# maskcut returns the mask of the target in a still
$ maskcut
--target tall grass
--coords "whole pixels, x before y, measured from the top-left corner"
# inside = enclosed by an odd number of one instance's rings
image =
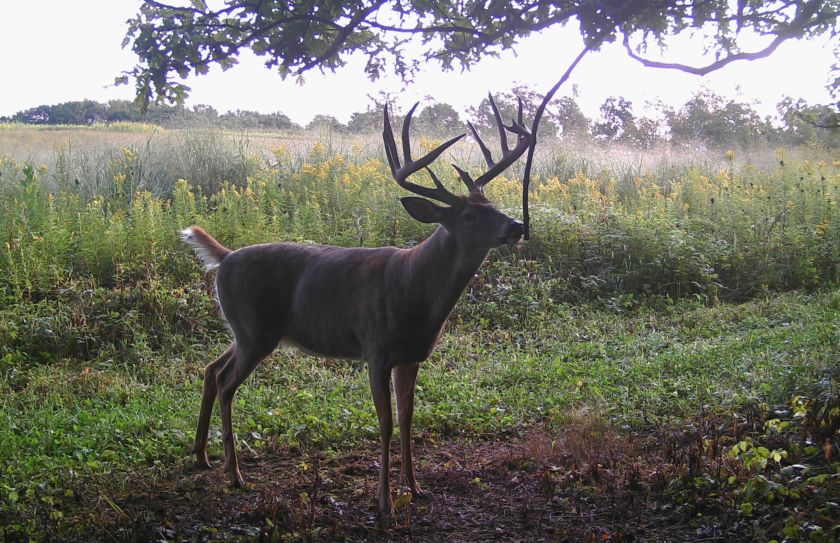
[[[354,141],[344,148],[316,142],[299,152],[282,143],[269,149],[205,131],[181,134],[166,153],[149,139],[142,148],[122,147],[87,163],[91,155],[61,150],[53,170],[6,156],[0,159],[0,275],[0,294],[10,300],[53,292],[67,282],[85,278],[105,287],[146,274],[184,279],[196,269],[177,240],[176,232],[186,224],[199,223],[232,247],[275,239],[349,246],[406,245],[419,241],[430,230],[410,219],[399,206],[400,192],[384,163],[365,146]],[[742,162],[734,153],[704,161],[639,163],[621,166],[592,162],[570,164],[557,149],[548,149],[540,161],[540,174],[532,193],[534,239],[515,252],[518,258],[533,260],[533,274],[553,298],[566,300],[645,295],[694,296],[707,300],[747,298],[761,291],[812,288],[836,282],[840,276],[840,222],[838,218],[840,163],[823,160],[794,161],[779,149],[770,168]],[[521,189],[516,177],[496,179],[488,188],[489,197],[513,215],[519,213]],[[454,160],[479,168],[475,151],[466,146],[456,149]],[[437,142],[422,139],[419,145],[427,149]]]
[[[152,146],[118,148],[106,162],[84,163],[93,155],[69,153],[52,168],[0,156],[0,300],[7,308],[2,319],[13,322],[0,331],[0,357],[13,353],[40,360],[98,349],[98,335],[124,335],[127,357],[139,331],[143,345],[158,345],[191,331],[181,328],[184,300],[196,300],[183,286],[206,283],[194,258],[179,241],[176,233],[187,224],[200,224],[229,247],[279,240],[348,246],[413,245],[429,234],[431,228],[410,219],[398,203],[402,194],[384,163],[363,143],[349,141],[307,144],[301,149],[282,144],[261,148],[199,131],[174,140],[179,145],[165,152]],[[764,292],[820,288],[840,280],[840,162],[792,159],[780,149],[770,167],[762,168],[728,153],[716,168],[705,167],[713,162],[670,163],[653,169],[646,166],[579,169],[571,178],[565,165],[553,171],[546,160],[532,192],[533,239],[516,248],[496,251],[458,309],[454,320],[505,325],[563,302],[592,302],[620,311],[632,309],[647,297],[692,298],[707,304],[744,300]],[[517,178],[503,176],[488,186],[488,196],[514,217],[519,213],[521,187]],[[469,147],[455,150],[455,159],[478,170],[480,157]],[[208,310],[200,320],[205,330],[215,330]],[[128,300],[134,300],[142,309],[123,315]],[[509,293],[506,304],[497,305],[498,291]],[[438,142],[421,140],[420,148],[430,148]],[[69,180],[87,171],[91,177]],[[90,290],[90,300],[77,295]],[[458,181],[449,175],[454,190]]]

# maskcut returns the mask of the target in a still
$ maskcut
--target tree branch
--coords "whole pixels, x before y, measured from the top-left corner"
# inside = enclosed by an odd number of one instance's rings
[[[169,5],[153,0],[143,0],[144,3],[151,6],[159,9],[163,9],[175,11],[205,15],[204,11],[194,8],[189,7],[173,6]]]
[[[480,37],[486,37],[487,34],[474,28],[455,26],[416,26],[408,28],[402,27],[397,27],[380,23],[373,21],[367,23],[373,28],[390,32],[407,34],[430,33],[453,33],[457,32],[474,35]]]
[[[531,129],[532,135],[530,144],[527,154],[526,163],[523,175],[523,238],[528,241],[530,232],[529,193],[531,172],[538,138],[538,130],[540,121],[548,104],[558,90],[568,79],[581,60],[591,51],[599,48],[611,33],[625,24],[629,16],[628,11],[632,7],[634,0],[625,0],[622,4],[618,6],[614,14],[614,24],[607,26],[589,40],[585,40],[585,44],[583,48],[552,88],[547,92],[540,105],[536,110]]]
[[[816,116],[798,112],[793,114],[804,122],[818,128],[832,130],[840,129],[840,113],[831,113],[820,116],[819,121]]]
[[[523,236],[525,240],[529,239],[530,221],[530,217],[528,204],[529,200],[529,195],[530,177],[537,140],[537,134],[540,121],[548,104],[558,90],[569,77],[579,63],[594,47],[586,45],[568,67],[562,76],[546,94],[541,103],[536,110],[531,129],[532,138],[528,151],[525,168],[523,175]]]
[[[323,62],[330,57],[335,54],[346,41],[352,32],[372,13],[378,10],[384,4],[385,0],[379,0],[366,9],[359,12],[340,30],[335,40],[325,52],[308,62],[297,71],[300,74]]]
[[[623,43],[628,55],[631,58],[638,61],[646,67],[677,70],[697,75],[705,75],[721,68],[737,60],[755,60],[766,57],[773,53],[783,42],[791,38],[796,37],[792,34],[782,34],[777,36],[768,46],[761,50],[753,52],[741,52],[727,56],[705,66],[694,66],[678,63],[673,63],[657,61],[646,59],[634,53],[629,43],[629,39],[628,34],[624,33]]]
[[[693,66],[685,64],[656,61],[644,58],[634,52],[629,42],[629,35],[627,31],[623,31],[623,44],[629,57],[641,63],[646,67],[665,69],[672,69],[702,76],[717,70],[733,62],[740,60],[755,60],[769,56],[784,42],[792,38],[800,38],[807,29],[838,18],[838,12],[829,12],[820,14],[816,17],[812,18],[822,4],[820,0],[814,0],[804,6],[787,27],[778,31],[775,38],[763,49],[752,52],[742,52],[731,54],[705,66]]]

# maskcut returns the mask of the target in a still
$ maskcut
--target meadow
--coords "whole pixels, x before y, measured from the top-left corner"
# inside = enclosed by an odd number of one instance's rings
[[[420,372],[415,428],[431,459],[418,470],[435,473],[428,501],[401,501],[397,526],[384,529],[365,520],[373,505],[374,472],[363,469],[355,484],[367,486],[351,506],[337,475],[348,457],[376,458],[377,425],[363,365],[282,352],[270,357],[238,392],[234,421],[250,487],[244,494],[224,491],[219,471],[197,477],[189,468],[204,365],[229,342],[212,297],[211,279],[176,235],[182,227],[198,223],[228,247],[278,240],[351,246],[412,246],[432,231],[403,212],[377,136],[164,130],[151,126],[41,128],[1,125],[0,141],[0,537],[9,540],[142,540],[146,539],[327,540],[439,539],[435,492],[463,479],[458,491],[502,512],[510,503],[480,495],[514,486],[530,489],[525,497],[541,522],[494,518],[501,539],[551,540],[559,529],[571,540],[593,537],[608,541],[696,538],[830,541],[839,536],[840,466],[838,459],[840,328],[840,160],[820,147],[752,150],[657,149],[645,152],[581,143],[542,142],[531,196],[532,240],[495,251],[463,295],[441,344]],[[516,169],[488,186],[488,197],[511,216],[520,216],[521,188]],[[196,525],[175,517],[186,481],[214,514]],[[463,141],[444,159],[479,170],[480,153]],[[440,460],[434,451],[473,446],[485,462]],[[283,465],[284,484],[258,475],[282,455],[296,460]],[[597,508],[635,499],[629,516],[603,518]],[[246,492],[255,497],[245,518],[231,516]],[[211,429],[211,458],[221,458],[217,417]],[[351,512],[336,522],[337,499]],[[459,182],[440,165],[454,191]],[[418,146],[429,149],[438,142],[423,138]]]

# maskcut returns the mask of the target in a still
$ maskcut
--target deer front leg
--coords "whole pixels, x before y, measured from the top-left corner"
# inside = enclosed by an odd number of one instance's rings
[[[369,363],[369,377],[373,400],[375,405],[379,421],[381,446],[380,470],[377,494],[380,516],[384,518],[394,514],[394,507],[390,491],[389,474],[389,449],[393,431],[392,411],[390,389],[390,372],[380,363]]]
[[[206,468],[210,468],[210,465],[206,450],[207,446],[209,424],[212,412],[212,408],[217,395],[216,376],[219,370],[224,367],[231,358],[233,353],[234,346],[232,344],[222,355],[208,365],[205,370],[202,400],[194,446],[194,451],[196,455],[197,463],[200,467]]]
[[[408,486],[414,497],[424,496],[424,492],[416,481],[413,468],[411,432],[414,408],[414,397],[419,364],[399,365],[393,368],[393,376],[397,403],[398,419],[400,431],[401,457],[401,477],[404,483]]]

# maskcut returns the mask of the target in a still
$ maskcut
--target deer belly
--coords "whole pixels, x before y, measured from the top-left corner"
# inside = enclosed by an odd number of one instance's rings
[[[396,363],[401,364],[410,364],[422,362],[428,358],[434,350],[445,328],[445,323],[437,331],[418,334],[403,338],[394,338],[386,348],[388,357]]]
[[[280,342],[280,348],[285,351],[299,351],[311,356],[326,358],[355,359],[361,359],[361,354],[359,349],[354,348],[350,345],[346,344],[342,345],[335,345],[328,343],[320,343],[316,349],[311,342],[301,341],[288,337],[283,337]]]

